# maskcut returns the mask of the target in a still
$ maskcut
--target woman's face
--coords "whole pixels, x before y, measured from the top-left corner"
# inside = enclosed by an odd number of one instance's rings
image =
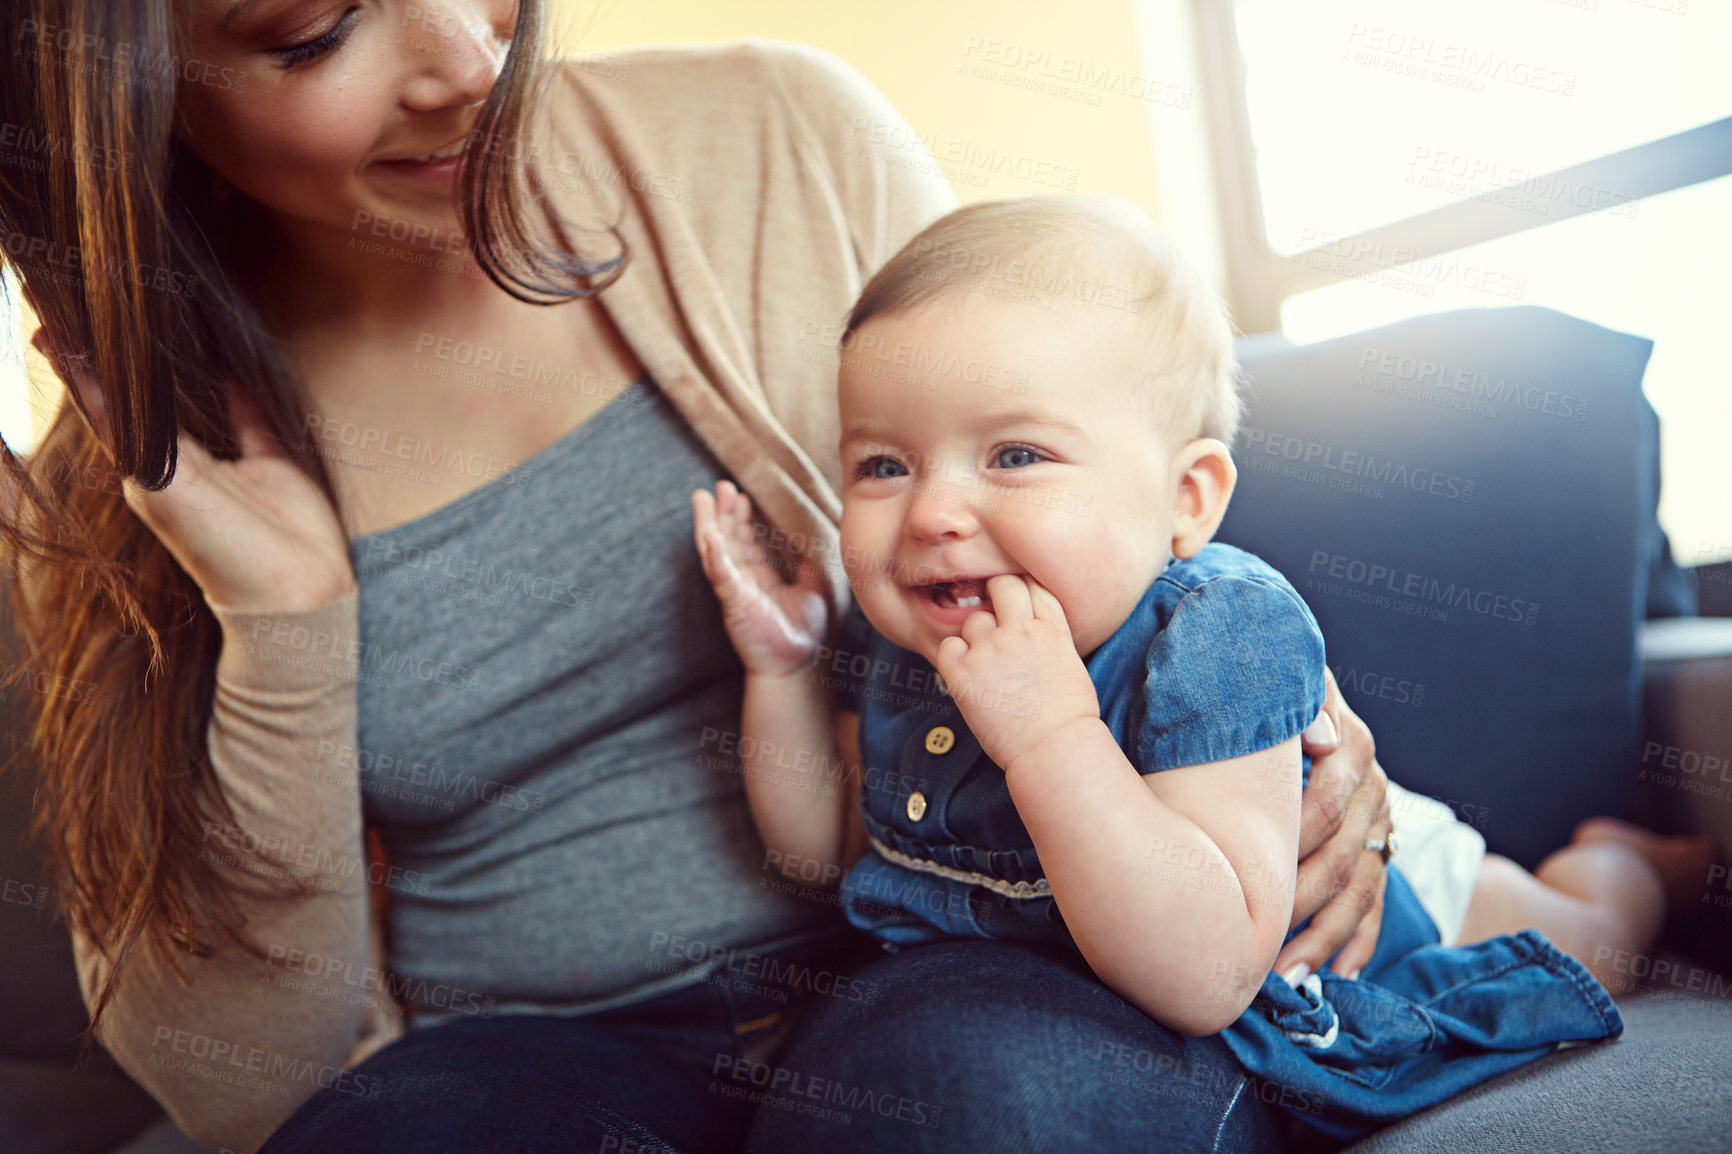
[[[268,209],[289,220],[359,233],[377,221],[452,229],[457,159],[428,162],[429,153],[460,151],[501,68],[516,23],[516,0],[187,0],[177,4],[182,55],[175,67],[182,138],[215,172]]]

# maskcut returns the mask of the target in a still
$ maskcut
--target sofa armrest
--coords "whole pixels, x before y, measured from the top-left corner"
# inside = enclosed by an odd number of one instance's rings
[[[1651,828],[1665,832],[1715,834],[1725,846],[1732,847],[1732,618],[1672,618],[1645,623],[1640,633],[1644,672],[1644,706],[1645,732],[1636,786]]]
[[[1645,623],[1640,636],[1645,673],[1644,690],[1645,731],[1631,811],[1638,822],[1658,832],[1683,834],[1706,833],[1718,839],[1723,857],[1702,880],[1702,895],[1690,914],[1674,920],[1668,931],[1667,940],[1722,971],[1732,971],[1732,857],[1732,618],[1672,618]]]

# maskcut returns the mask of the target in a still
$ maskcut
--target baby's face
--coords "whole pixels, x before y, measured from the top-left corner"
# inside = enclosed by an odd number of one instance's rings
[[[977,609],[991,610],[983,579],[1000,574],[1027,574],[1049,589],[1062,605],[1079,654],[1085,657],[1120,626],[1167,562],[1173,535],[1175,484],[1171,456],[1132,396],[1132,331],[1128,316],[1102,307],[1061,302],[1049,311],[959,290],[911,314],[877,317],[853,334],[839,376],[843,494],[841,542],[850,585],[868,619],[888,639],[933,661],[942,638],[960,634],[963,620]],[[941,583],[969,578],[959,590]]]

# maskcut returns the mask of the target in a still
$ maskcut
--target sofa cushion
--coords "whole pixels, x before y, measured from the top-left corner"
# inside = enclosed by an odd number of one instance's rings
[[[1349,1146],[1349,1154],[1430,1154],[1434,1152],[1502,1154],[1515,1150],[1652,1152],[1662,1154],[1728,1149],[1727,1122],[1732,1114],[1732,999],[1732,983],[1720,975],[1704,974],[1717,987],[1720,996],[1703,997],[1690,993],[1656,992],[1619,1002],[1627,1030],[1621,1038],[1605,1043],[1562,1050]]]
[[[30,711],[30,682],[23,679],[0,691],[0,809],[0,1149],[9,1154],[91,1154],[108,1149],[162,1114],[153,1101],[98,1047],[84,1063],[79,1063],[79,1037],[89,1021],[78,983],[68,931],[49,893],[49,870],[42,859],[40,840],[30,837],[30,802],[38,770],[33,762],[19,753]],[[0,613],[0,671],[10,671],[17,661],[17,639],[8,614]],[[0,574],[0,606],[10,595],[10,579]]]
[[[144,1090],[105,1062],[94,1068],[74,1070],[65,1062],[0,1058],[0,1148],[8,1154],[103,1154],[131,1137],[162,1116],[161,1110]]]
[[[1657,510],[1662,481],[1658,416],[1643,396],[1640,408],[1642,427],[1640,440],[1644,545],[1647,568],[1647,596],[1645,614],[1649,619],[1695,616],[1700,610],[1697,571],[1679,565],[1672,553],[1669,539],[1658,523]]]
[[[42,856],[43,842],[31,834],[31,804],[39,770],[23,749],[32,713],[32,684],[26,677],[0,688],[0,782],[0,944],[0,1001],[6,1012],[0,1015],[0,1058],[59,1060],[68,1065],[77,1057],[79,1036],[89,1022],[74,969],[70,937],[51,897],[49,869]],[[0,612],[0,675],[12,673],[19,660],[19,641],[9,612]],[[10,605],[12,578],[0,572],[0,607]]]
[[[1349,702],[1372,727],[1383,768],[1405,787],[1444,800],[1497,851],[1531,868],[1589,815],[1625,815],[1640,743],[1640,667],[1636,644],[1655,546],[1649,460],[1641,450],[1645,404],[1639,387],[1652,343],[1543,308],[1464,310],[1415,318],[1353,336],[1297,347],[1273,335],[1242,340],[1237,351],[1249,379],[1248,412],[1235,447],[1240,481],[1219,538],[1259,554],[1289,576],[1321,623],[1331,664]]]

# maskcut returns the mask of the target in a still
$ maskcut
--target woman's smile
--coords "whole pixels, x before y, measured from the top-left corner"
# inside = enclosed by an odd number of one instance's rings
[[[462,145],[460,141],[456,154],[425,160],[392,160],[376,162],[376,166],[395,180],[405,180],[432,187],[448,187],[453,184],[462,162]]]

